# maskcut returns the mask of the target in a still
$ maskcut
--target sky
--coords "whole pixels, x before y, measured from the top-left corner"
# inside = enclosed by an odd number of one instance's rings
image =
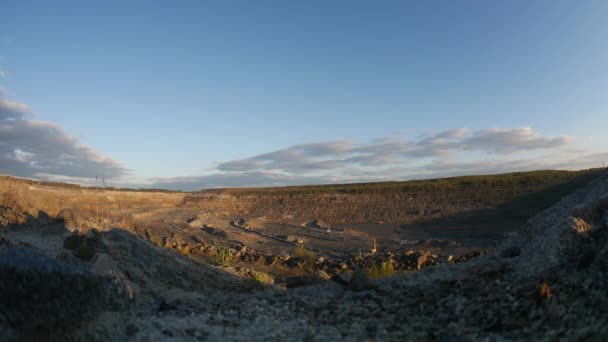
[[[399,180],[544,169],[579,169],[601,166],[608,158],[608,1],[471,1],[117,1],[4,1],[0,2],[0,173],[32,178],[90,184],[102,176],[121,186],[152,187],[188,190],[217,187],[265,186]]]

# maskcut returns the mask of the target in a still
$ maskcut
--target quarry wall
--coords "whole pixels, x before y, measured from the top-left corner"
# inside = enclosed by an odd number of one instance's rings
[[[454,191],[452,192],[421,192],[362,194],[250,194],[246,195],[205,193],[187,195],[184,199],[183,205],[194,206],[207,211],[219,211],[237,213],[244,215],[263,216],[274,219],[320,219],[333,224],[348,223],[374,223],[385,222],[406,223],[425,218],[436,218],[479,210],[486,210],[495,208],[505,201],[513,197],[513,194],[489,196],[483,192],[475,191]]]
[[[203,211],[232,213],[250,217],[265,216],[270,219],[299,219],[303,220],[318,219],[333,224],[350,223],[392,223],[405,224],[423,220],[440,219],[464,214],[495,215],[526,220],[538,212],[556,203],[559,199],[584,186],[605,171],[592,169],[577,172],[557,171],[539,171],[519,174],[484,177],[480,176],[429,181],[423,184],[426,188],[407,186],[414,183],[399,183],[376,186],[362,185],[326,187],[320,186],[309,188],[305,187],[253,189],[218,189],[189,193],[184,196],[181,206],[194,207]]]

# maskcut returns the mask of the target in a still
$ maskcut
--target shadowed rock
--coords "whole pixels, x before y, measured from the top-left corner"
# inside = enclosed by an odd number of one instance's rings
[[[0,310],[7,323],[15,330],[30,333],[62,330],[94,316],[103,308],[105,291],[103,279],[79,266],[65,264],[27,248],[10,246],[0,251]]]

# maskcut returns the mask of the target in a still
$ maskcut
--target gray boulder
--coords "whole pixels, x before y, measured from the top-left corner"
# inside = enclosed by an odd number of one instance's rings
[[[8,246],[0,250],[0,311],[6,323],[11,328],[26,334],[33,334],[62,331],[82,321],[93,317],[103,308],[105,301],[106,285],[102,278],[75,264],[69,265],[48,257],[31,249],[23,247]]]

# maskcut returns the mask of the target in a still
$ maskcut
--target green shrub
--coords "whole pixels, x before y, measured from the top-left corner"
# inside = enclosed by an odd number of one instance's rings
[[[226,246],[222,246],[216,243],[215,245],[214,243],[215,249],[214,260],[216,265],[232,265],[234,262],[235,257],[233,252],[231,248]]]
[[[163,237],[156,235],[154,235],[150,237],[150,241],[156,245],[160,247],[163,247],[165,243],[165,241]]]
[[[295,257],[310,258],[316,258],[315,253],[301,246],[296,246],[294,250],[294,255]]]
[[[256,271],[252,269],[252,272],[253,278],[257,283],[262,284],[270,284],[270,285],[274,284],[274,279],[270,276],[267,274],[263,272]]]
[[[316,268],[316,254],[312,251],[308,250],[301,246],[296,246],[294,250],[294,256],[296,257],[303,258],[305,262],[307,270],[311,272],[314,272]]]
[[[395,272],[393,261],[390,259],[386,259],[388,260],[382,261],[379,265],[376,264],[371,267],[368,272],[368,277],[371,279],[375,279],[384,278],[393,275]]]
[[[191,254],[191,247],[189,246],[184,246],[186,247],[182,247],[178,248],[178,252],[183,255],[188,256]]]

